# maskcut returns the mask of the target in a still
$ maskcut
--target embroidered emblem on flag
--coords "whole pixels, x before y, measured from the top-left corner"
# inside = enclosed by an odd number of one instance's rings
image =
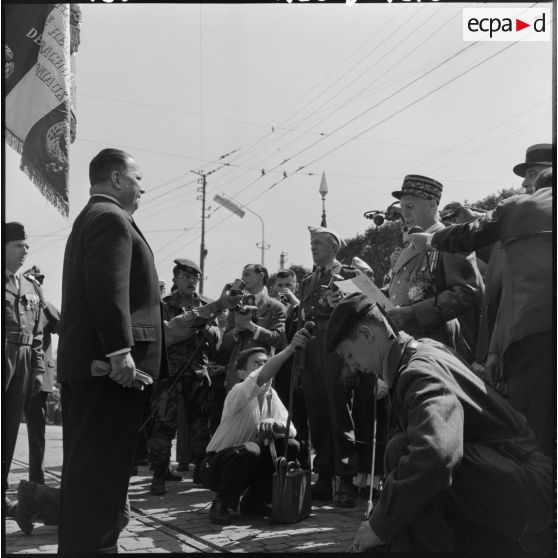
[[[63,215],[68,215],[69,145],[75,138],[75,102],[74,59],[79,43],[80,7],[76,4],[6,4],[5,9],[5,132],[7,143],[22,155],[20,169],[26,173],[41,192]]]

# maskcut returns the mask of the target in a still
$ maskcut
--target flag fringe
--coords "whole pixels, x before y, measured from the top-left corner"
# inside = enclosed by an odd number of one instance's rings
[[[59,193],[55,191],[34,164],[26,158],[22,157],[20,168],[29,178],[47,200],[50,203],[60,212],[63,217],[68,217],[69,213],[69,203],[61,197]]]
[[[17,153],[22,154],[24,142],[16,136],[9,130],[5,127],[5,138],[8,145],[14,149]]]

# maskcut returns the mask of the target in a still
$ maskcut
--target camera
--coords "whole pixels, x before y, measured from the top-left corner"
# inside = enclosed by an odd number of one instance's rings
[[[243,289],[245,288],[246,284],[243,280],[239,279],[235,279],[233,283],[228,285],[230,285],[229,290],[229,295],[234,296],[242,295],[243,293]]]
[[[377,210],[367,211],[362,215],[367,219],[373,220],[374,224],[378,227],[384,224],[385,221],[392,221],[403,220],[401,208],[398,204],[400,202],[396,201],[389,205],[385,211]]]

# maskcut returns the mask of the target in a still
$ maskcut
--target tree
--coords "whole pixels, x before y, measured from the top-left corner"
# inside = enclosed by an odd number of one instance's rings
[[[467,205],[481,209],[490,210],[494,209],[501,201],[513,195],[516,195],[524,193],[523,188],[508,188],[501,190],[495,194],[492,194],[474,203],[469,203],[466,199],[463,203],[463,205]]]

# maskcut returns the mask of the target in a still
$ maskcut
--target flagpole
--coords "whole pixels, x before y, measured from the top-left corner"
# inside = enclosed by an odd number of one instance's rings
[[[328,192],[328,189],[325,175],[325,171],[323,171],[321,180],[320,184],[319,193],[321,194],[322,202],[322,210],[321,227],[327,227],[326,214],[325,202],[325,198]]]

